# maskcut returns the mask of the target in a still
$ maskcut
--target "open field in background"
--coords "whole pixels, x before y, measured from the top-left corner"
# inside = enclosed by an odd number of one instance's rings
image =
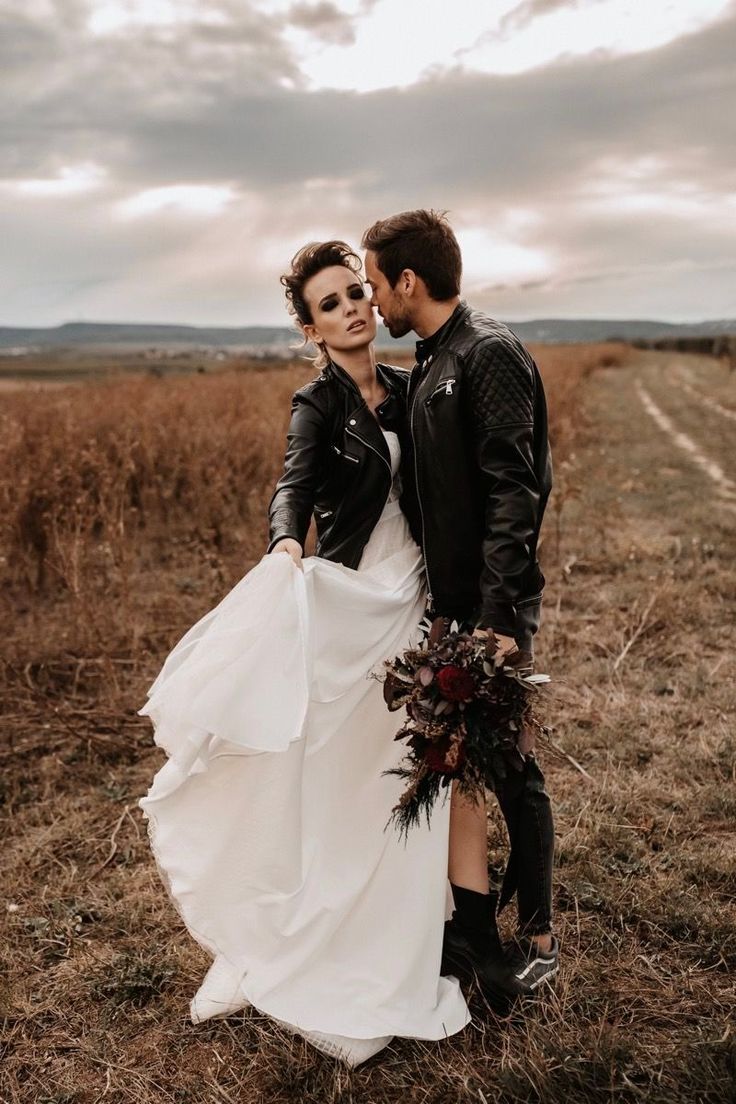
[[[37,592],[83,594],[125,587],[129,570],[169,563],[176,541],[194,542],[200,550],[226,558],[230,552],[238,556],[237,569],[258,559],[266,542],[265,508],[281,465],[291,392],[314,375],[311,365],[302,361],[276,362],[235,357],[217,372],[157,377],[145,372],[99,379],[94,385],[75,383],[58,390],[59,378],[72,378],[54,361],[55,391],[51,394],[34,384],[6,395],[0,413],[0,538],[6,574],[13,580],[25,579]],[[550,396],[551,428],[561,455],[569,446],[579,383],[597,362],[621,358],[623,346],[605,345],[589,347],[555,347],[544,351],[545,376]]]
[[[557,478],[541,551],[548,585],[537,659],[559,684],[551,711],[555,740],[571,758],[546,755],[545,767],[557,812],[556,906],[565,967],[555,993],[510,1024],[480,1014],[465,1033],[439,1045],[400,1041],[358,1071],[345,1071],[253,1013],[193,1027],[186,1006],[206,967],[206,957],[186,935],[157,877],[136,803],[163,759],[137,709],[168,648],[263,554],[266,505],[281,463],[291,391],[312,374],[303,363],[159,379],[147,376],[3,395],[0,419],[0,539],[4,636],[2,672],[3,952],[1,1101],[41,1104],[256,1104],[542,1102],[719,1102],[733,1099],[736,1077],[733,1017],[736,956],[736,623],[736,379],[713,359],[600,346],[536,348],[550,403]],[[494,815],[491,853],[498,862],[505,846]]]
[[[233,350],[184,346],[175,349],[128,347],[130,348],[68,347],[25,351],[20,355],[11,355],[0,349],[0,389],[18,390],[30,385],[40,388],[76,383],[107,381],[119,381],[125,378],[150,376],[156,378],[207,373],[218,373],[255,367],[268,368],[282,367],[289,362],[281,356],[264,353],[257,356]]]

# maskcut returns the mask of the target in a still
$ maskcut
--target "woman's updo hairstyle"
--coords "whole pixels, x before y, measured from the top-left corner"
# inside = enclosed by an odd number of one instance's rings
[[[313,323],[312,313],[304,297],[304,288],[308,280],[327,267],[342,266],[359,275],[361,270],[361,259],[344,241],[332,240],[325,242],[311,242],[302,247],[292,258],[290,271],[280,276],[280,281],[285,290],[288,310],[294,317],[300,329]],[[323,368],[329,361],[324,344],[318,344],[318,355],[314,358],[315,368]],[[305,335],[304,344],[309,343]]]

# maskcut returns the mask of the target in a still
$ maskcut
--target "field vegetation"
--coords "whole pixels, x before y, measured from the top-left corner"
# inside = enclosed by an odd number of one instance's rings
[[[1,1101],[11,1104],[197,1104],[554,1102],[719,1102],[733,1099],[736,1059],[732,1021],[736,951],[736,764],[733,601],[734,515],[715,506],[704,476],[656,432],[635,397],[641,378],[675,418],[689,416],[668,387],[668,355],[610,346],[537,348],[548,397],[557,478],[541,551],[548,587],[538,661],[559,683],[551,717],[557,751],[544,762],[557,813],[556,907],[565,968],[555,991],[510,1021],[499,1021],[474,997],[474,1024],[440,1045],[400,1040],[362,1069],[347,1072],[253,1011],[196,1027],[187,1022],[188,1002],[207,966],[204,953],[189,939],[158,880],[137,803],[163,759],[137,710],[167,651],[263,554],[267,531],[265,509],[280,468],[291,393],[313,373],[304,362],[222,365],[217,372],[157,378],[150,373],[4,394],[0,424],[0,549],[2,572],[2,685],[3,941]],[[714,414],[692,429],[733,468],[732,426]],[[689,386],[706,391],[728,409],[728,385],[705,358],[691,358]],[[496,814],[491,815],[491,860],[502,862],[505,844]]]

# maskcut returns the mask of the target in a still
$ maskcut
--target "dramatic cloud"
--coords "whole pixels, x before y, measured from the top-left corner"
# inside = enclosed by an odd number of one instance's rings
[[[336,4],[324,0],[318,3],[297,3],[289,10],[288,19],[292,25],[309,31],[324,42],[341,46],[352,45],[355,41],[355,31],[352,18],[339,10]]]
[[[475,0],[453,0],[450,19],[446,4],[435,0],[378,0],[369,18],[355,19],[353,44],[347,48],[324,48],[287,34],[287,39],[297,46],[301,69],[314,87],[328,87],[365,92],[390,87],[409,87],[419,80],[454,67],[465,73],[509,74],[526,72],[558,60],[589,56],[625,56],[654,49],[713,24],[727,12],[731,0],[646,0],[646,5],[635,5],[629,0],[580,0],[566,3],[518,4],[518,0],[491,0],[482,6]]]
[[[320,87],[296,42],[328,55],[358,51],[367,31],[385,19],[385,0],[345,3],[248,0],[28,1],[0,18],[0,206],[2,323],[48,324],[74,317],[209,322],[277,322],[284,319],[278,277],[294,250],[307,239],[342,235],[352,242],[379,215],[419,205],[450,208],[465,251],[466,289],[477,303],[508,317],[542,315],[650,315],[691,318],[732,314],[736,295],[736,123],[734,119],[736,17],[709,0],[676,6],[685,32],[657,48],[588,53],[510,73],[487,71],[441,47],[443,39],[461,41],[460,19],[454,16],[433,38],[431,73],[398,89],[378,82],[370,93],[337,89],[328,66]],[[502,18],[520,19],[530,34],[543,20],[608,9],[615,1],[490,3],[486,37],[507,35]],[[472,61],[484,36],[474,24],[464,41]],[[366,56],[365,69],[380,70],[380,55]],[[609,25],[601,28],[600,42],[611,38]]]

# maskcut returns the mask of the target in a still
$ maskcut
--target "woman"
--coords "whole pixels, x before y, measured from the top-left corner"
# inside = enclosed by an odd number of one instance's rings
[[[194,1022],[252,1005],[305,1036],[313,1045],[354,1065],[380,1050],[395,1035],[436,1040],[461,1029],[469,1019],[456,979],[439,976],[445,910],[449,805],[436,809],[431,822],[403,839],[386,824],[402,783],[384,773],[400,761],[403,748],[392,739],[398,722],[384,707],[380,683],[369,676],[413,637],[425,606],[421,557],[399,506],[398,468],[403,434],[407,372],[374,362],[376,321],[359,276],[359,260],[342,241],[302,248],[282,282],[302,334],[319,347],[320,376],[295,393],[284,470],[270,504],[270,553],[172,650],[142,712],[153,718],[157,741],[170,756],[144,801],[154,853],[189,932],[212,954],[214,962],[191,1006]],[[311,514],[315,515],[318,538],[316,556],[302,558]]]

